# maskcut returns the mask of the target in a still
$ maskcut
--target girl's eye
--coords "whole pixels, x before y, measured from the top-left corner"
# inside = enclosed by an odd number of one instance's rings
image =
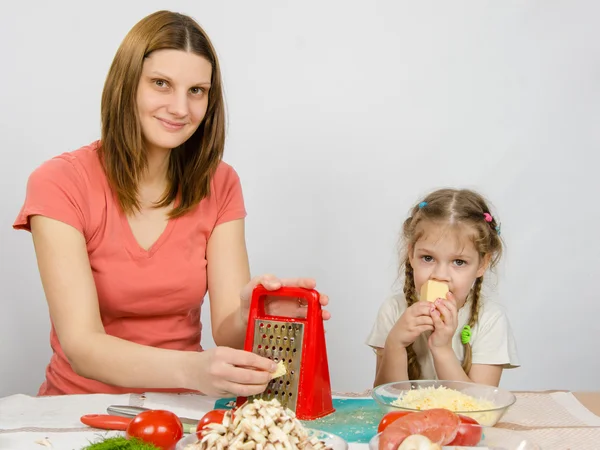
[[[162,88],[167,86],[167,82],[165,80],[157,79],[158,80],[154,80],[154,82],[156,86]]]
[[[422,257],[422,260],[425,262],[431,262],[433,261],[433,257],[429,256],[430,255],[426,255]]]
[[[190,89],[190,92],[194,95],[199,95],[203,93],[204,91],[204,89],[199,87],[194,87]]]
[[[466,261],[458,259],[459,260],[455,260],[455,264],[459,267],[460,267],[467,264]]]

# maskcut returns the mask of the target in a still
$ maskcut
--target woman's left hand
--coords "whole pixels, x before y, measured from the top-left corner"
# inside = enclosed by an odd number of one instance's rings
[[[428,340],[429,347],[432,351],[439,348],[452,346],[452,340],[458,325],[458,315],[456,301],[454,295],[449,291],[446,299],[438,299],[432,304],[431,315],[434,326],[434,330]]]
[[[299,287],[313,290],[316,286],[316,280],[309,278],[300,278],[280,279],[273,275],[268,274],[253,278],[241,291],[241,312],[243,323],[247,323],[252,293],[256,286],[261,285],[269,291],[274,291],[284,286],[293,287]],[[299,318],[306,317],[307,308],[306,304],[295,298],[283,298],[275,296],[271,297],[268,296],[265,300],[265,306],[268,314],[286,317],[292,317]],[[320,294],[320,303],[322,307],[327,306],[329,300],[327,295]],[[328,310],[323,309],[322,314],[323,320],[328,320],[331,316]]]

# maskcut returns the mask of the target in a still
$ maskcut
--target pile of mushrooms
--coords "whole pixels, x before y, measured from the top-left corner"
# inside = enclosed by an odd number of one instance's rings
[[[227,411],[221,424],[216,423],[208,424],[200,433],[201,437],[197,443],[187,446],[185,450],[332,450],[325,443],[314,436],[310,436],[309,432],[296,417],[292,411],[282,406],[277,399],[269,400],[255,399],[232,411]]]

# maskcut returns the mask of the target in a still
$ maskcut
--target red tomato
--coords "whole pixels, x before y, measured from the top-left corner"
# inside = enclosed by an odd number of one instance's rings
[[[396,420],[410,413],[409,411],[391,411],[384,415],[379,424],[378,429],[378,433],[382,433],[385,428]]]
[[[225,413],[228,411],[223,409],[214,410],[210,411],[203,416],[199,421],[197,428],[197,434],[198,438],[202,438],[201,432],[205,426],[211,423],[222,423]]]
[[[178,441],[183,437],[183,427],[181,422],[175,414],[169,411],[163,410],[149,410],[138,414],[129,424],[126,430],[126,438],[135,437],[152,444],[164,450],[174,450]]]
[[[477,445],[480,441],[482,436],[482,429],[479,425],[477,421],[467,416],[459,415],[461,421],[461,425],[459,427],[458,432],[454,440],[448,445],[453,446],[473,446]]]

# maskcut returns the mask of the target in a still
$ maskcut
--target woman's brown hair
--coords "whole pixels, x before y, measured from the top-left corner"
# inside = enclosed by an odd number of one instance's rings
[[[184,143],[171,151],[168,169],[168,186],[157,207],[167,206],[180,197],[180,201],[170,213],[172,218],[184,215],[210,194],[210,183],[223,155],[225,135],[225,114],[220,69],[216,53],[207,35],[195,21],[188,16],[168,11],[158,11],[144,18],[129,31],[118,49],[108,73],[102,94],[101,109],[102,135],[99,155],[111,187],[115,192],[125,213],[132,213],[139,209],[138,184],[147,163],[141,127],[137,114],[136,97],[144,59],[156,50],[173,49],[191,52],[208,60],[212,66],[212,73],[207,110],[204,119],[194,134]]]
[[[481,195],[471,190],[441,189],[430,194],[417,205],[413,207],[409,218],[404,222],[402,235],[404,247],[407,254],[421,236],[418,230],[418,225],[424,221],[454,225],[467,225],[473,232],[473,242],[482,262],[485,257],[490,257],[490,268],[494,268],[502,256],[502,245],[499,224],[491,214],[488,206]],[[403,260],[405,279],[403,290],[408,307],[417,301],[415,287],[413,269],[406,253]],[[477,324],[481,299],[481,291],[483,283],[483,276],[477,278],[470,294],[470,314],[468,324],[472,328]],[[421,368],[412,344],[407,349],[407,365],[409,379],[414,380],[419,379],[421,375]],[[472,353],[470,343],[465,343],[465,355],[462,366],[466,374],[470,371]]]

